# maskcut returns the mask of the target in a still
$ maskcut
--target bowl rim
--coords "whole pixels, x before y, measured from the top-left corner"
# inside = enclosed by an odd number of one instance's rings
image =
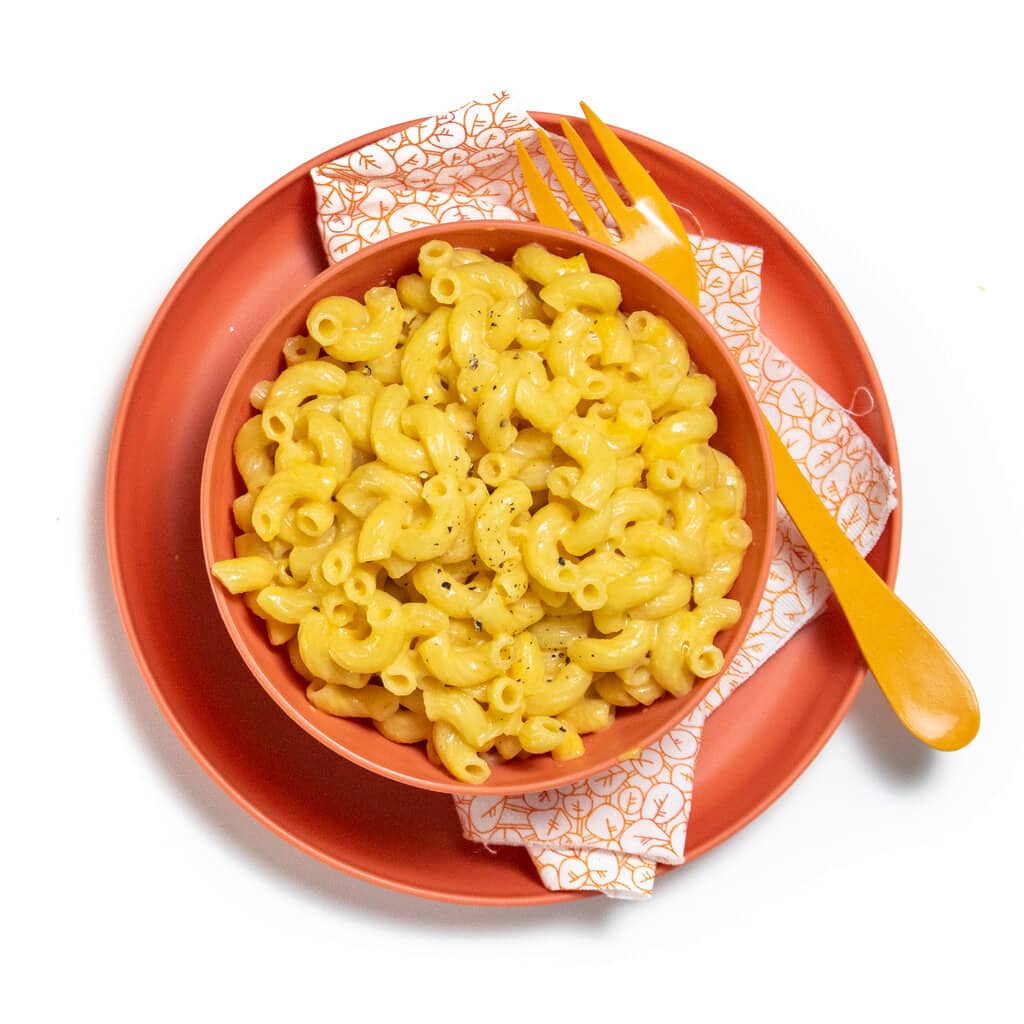
[[[314,292],[324,280],[343,274],[346,266],[389,244],[408,244],[467,231],[498,233],[511,230],[525,231],[539,240],[547,238],[573,245],[598,249],[614,260],[629,264],[631,269],[687,309],[715,347],[720,349],[741,387],[740,394],[749,415],[765,479],[764,551],[752,589],[752,599],[742,610],[740,622],[747,628],[734,634],[725,664],[726,669],[748,634],[770,571],[777,509],[774,469],[763,415],[738,363],[717,330],[694,304],[636,258],[595,238],[530,221],[487,218],[482,220],[459,220],[412,229],[369,244],[331,264],[285,299],[245,348],[223,390],[208,432],[201,472],[199,511],[204,566],[219,614],[235,648],[252,675],[279,708],[313,738],[350,762],[384,777],[415,788],[458,795],[493,796],[524,794],[570,785],[607,769],[622,759],[622,753],[570,771],[564,771],[565,762],[553,762],[561,768],[558,777],[544,781],[497,783],[489,781],[469,787],[453,777],[431,778],[417,776],[361,754],[320,729],[311,715],[302,713],[282,695],[279,687],[254,656],[232,618],[231,609],[238,596],[229,594],[210,572],[214,554],[211,490],[219,447],[213,440],[223,429],[230,405],[253,358],[307,294]],[[676,704],[677,711],[665,723],[654,727],[629,749],[644,749],[670,732],[701,703],[721,674],[698,681],[688,693],[678,698],[665,697]]]

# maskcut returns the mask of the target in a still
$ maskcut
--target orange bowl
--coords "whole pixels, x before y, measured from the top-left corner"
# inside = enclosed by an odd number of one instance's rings
[[[767,579],[775,531],[775,494],[767,439],[757,405],[742,373],[727,347],[695,307],[640,263],[594,240],[530,222],[484,221],[436,225],[404,233],[373,245],[328,268],[301,290],[259,333],[240,361],[223,394],[210,431],[202,471],[200,502],[203,547],[206,564],[234,556],[232,502],[244,489],[234,464],[232,445],[237,430],[252,413],[248,395],[258,381],[275,378],[283,368],[282,347],[288,337],[305,332],[306,315],[314,303],[327,295],[345,295],[360,299],[370,287],[392,283],[402,274],[415,272],[420,245],[439,237],[455,246],[472,247],[507,262],[518,247],[536,241],[562,257],[583,252],[593,270],[619,281],[626,313],[643,308],[664,317],[684,335],[695,363],[715,380],[718,392],[714,407],[720,425],[712,443],[736,462],[747,482],[747,519],[754,537],[731,595],[743,606],[739,623],[716,638],[728,664],[747,634]],[[438,791],[489,794],[530,792],[568,784],[608,767],[628,752],[648,746],[686,717],[714,685],[714,678],[702,680],[682,698],[663,697],[650,706],[620,710],[611,728],[585,737],[585,755],[575,760],[558,762],[546,754],[493,765],[488,782],[469,788],[429,761],[421,745],[405,746],[386,739],[367,721],[330,716],[307,702],[305,682],[294,670],[284,649],[269,644],[263,622],[210,575],[215,601],[232,640],[256,679],[273,699],[302,728],[333,751],[371,771],[412,786]]]

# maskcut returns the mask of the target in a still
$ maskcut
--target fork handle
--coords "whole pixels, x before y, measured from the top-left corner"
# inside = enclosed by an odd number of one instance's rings
[[[976,695],[967,677],[933,634],[895,594],[863,558],[815,493],[771,425],[765,421],[772,453],[778,495],[821,566],[852,629],[863,656],[890,704],[907,729],[922,742],[941,750],[956,750],[968,744],[978,732],[980,717]]]

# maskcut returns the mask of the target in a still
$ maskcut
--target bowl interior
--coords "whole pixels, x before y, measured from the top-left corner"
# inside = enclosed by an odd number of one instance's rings
[[[561,256],[584,252],[593,270],[615,278],[622,286],[624,310],[646,309],[665,317],[686,337],[694,363],[716,380],[718,395],[714,405],[720,428],[711,442],[734,459],[748,483],[747,517],[754,538],[731,594],[744,606],[740,622],[717,638],[728,663],[747,633],[766,580],[774,534],[775,502],[767,443],[757,406],[736,362],[710,326],[690,304],[639,263],[587,238],[530,223],[488,221],[438,225],[402,234],[369,247],[322,272],[268,323],[249,347],[228,384],[211,428],[203,467],[201,501],[203,545],[207,563],[233,556],[234,524],[230,506],[243,487],[233,463],[232,442],[239,427],[252,413],[248,394],[257,381],[276,377],[283,367],[281,348],[288,336],[305,332],[306,313],[318,299],[335,294],[361,299],[366,290],[414,271],[419,247],[430,238],[442,237],[454,245],[477,248],[500,260],[510,260],[516,248],[535,240]],[[293,670],[285,649],[270,645],[261,621],[210,577],[216,603],[230,635],[254,675],[280,707],[312,735],[343,756],[371,770],[413,786],[455,793],[468,788],[428,761],[421,745],[405,746],[386,740],[368,722],[332,717],[308,704],[304,682]],[[546,755],[494,765],[489,779],[473,793],[527,792],[567,784],[614,764],[626,752],[645,747],[685,717],[712,687],[714,680],[699,681],[690,694],[680,698],[665,697],[649,707],[620,710],[611,729],[585,737],[586,753],[579,759],[558,763]]]

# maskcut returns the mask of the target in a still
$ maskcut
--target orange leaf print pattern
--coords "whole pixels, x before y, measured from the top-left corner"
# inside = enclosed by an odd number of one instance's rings
[[[535,121],[512,105],[507,93],[499,93],[486,101],[472,101],[314,169],[311,173],[317,196],[317,223],[328,258],[333,262],[371,243],[412,228],[458,220],[501,219],[534,219],[515,153],[515,141],[521,139],[556,194],[565,198],[538,145]],[[555,143],[570,169],[580,178],[578,163],[568,143],[556,138]],[[383,190],[395,200],[384,208],[375,199]],[[596,193],[588,183],[584,188],[593,205],[602,208]]]
[[[617,898],[644,898],[652,893],[656,863],[682,864],[702,729],[707,716],[806,623],[820,613],[831,590],[791,520],[780,505],[770,578],[745,644],[689,718],[639,755],[575,784],[520,796],[455,796],[455,805],[466,839],[487,845],[525,845],[545,887],[561,890],[596,890]],[[317,222],[328,258],[334,261],[374,241],[411,228],[462,219],[533,219],[513,144],[520,138],[540,167],[547,168],[536,141],[534,122],[501,93],[424,121],[311,172],[317,195]],[[733,351],[760,405],[820,497],[863,554],[875,545],[895,504],[895,477],[851,415],[768,340],[760,330],[761,249],[720,240],[693,237],[700,282],[700,308]],[[568,144],[556,138],[556,145],[577,177],[581,176]],[[548,168],[549,185],[560,192]]]

